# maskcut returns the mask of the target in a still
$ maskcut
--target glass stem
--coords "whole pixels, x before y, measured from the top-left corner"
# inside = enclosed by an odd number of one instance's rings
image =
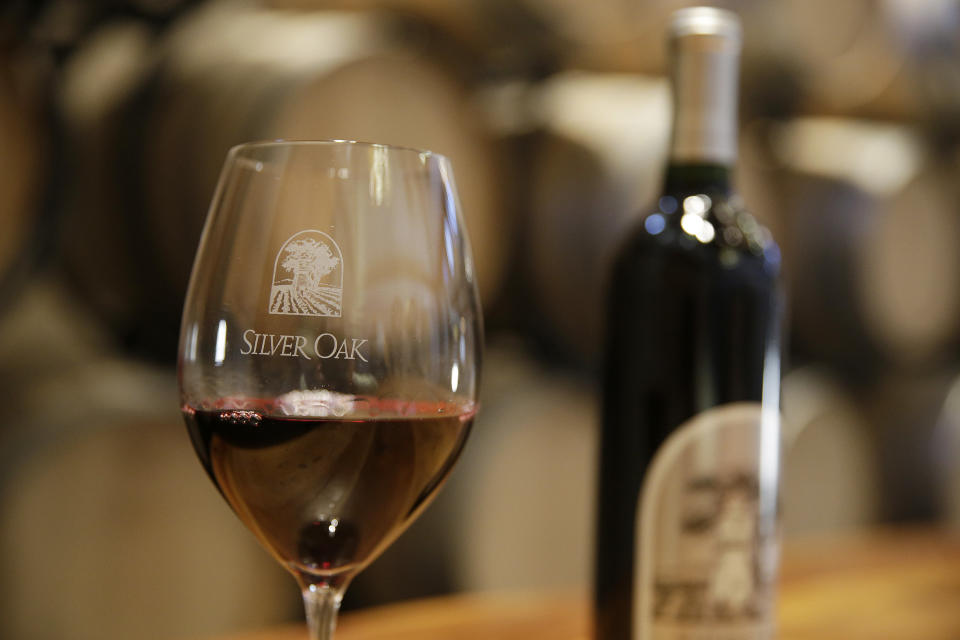
[[[336,626],[337,617],[343,594],[344,589],[324,584],[309,584],[302,591],[310,640],[331,640]]]

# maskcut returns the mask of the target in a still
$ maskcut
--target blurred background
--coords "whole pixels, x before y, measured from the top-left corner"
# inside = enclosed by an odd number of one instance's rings
[[[198,637],[301,619],[294,582],[255,544],[206,480],[179,419],[175,349],[182,300],[199,232],[226,149],[242,141],[275,137],[357,139],[434,149],[452,158],[472,239],[488,332],[481,414],[465,454],[436,503],[350,588],[347,609],[454,591],[518,588],[585,588],[590,583],[598,417],[597,394],[604,275],[617,241],[656,196],[662,176],[671,118],[662,37],[669,12],[690,2],[621,0],[217,0],[11,0],[0,11],[0,637],[18,640]],[[783,526],[787,539],[907,523],[926,526],[960,523],[960,0],[742,0],[716,3],[741,13],[746,37],[742,68],[739,186],[746,202],[782,245],[789,305],[783,400],[786,443]]]

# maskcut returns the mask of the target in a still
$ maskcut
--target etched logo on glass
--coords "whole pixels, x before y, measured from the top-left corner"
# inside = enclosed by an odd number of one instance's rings
[[[342,254],[336,242],[328,235],[318,230],[304,230],[293,235],[282,245],[275,260],[269,306],[269,314],[341,317],[342,309],[343,268]]]

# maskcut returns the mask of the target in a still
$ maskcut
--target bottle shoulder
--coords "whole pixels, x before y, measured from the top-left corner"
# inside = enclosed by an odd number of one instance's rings
[[[661,197],[656,208],[643,215],[620,247],[619,261],[648,260],[719,266],[723,270],[759,270],[772,278],[778,278],[780,269],[780,251],[770,232],[747,211],[736,196],[711,196],[704,194],[676,195],[667,194]]]

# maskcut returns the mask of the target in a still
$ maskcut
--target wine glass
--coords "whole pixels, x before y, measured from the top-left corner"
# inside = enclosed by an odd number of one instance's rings
[[[206,471],[237,515],[301,586],[312,640],[331,639],[341,598],[348,583],[407,527],[436,494],[462,449],[475,413],[482,337],[481,317],[467,236],[450,165],[446,157],[426,151],[349,141],[303,142],[245,143],[229,151],[200,241],[186,299],[180,339],[179,372],[182,408],[193,444]]]

